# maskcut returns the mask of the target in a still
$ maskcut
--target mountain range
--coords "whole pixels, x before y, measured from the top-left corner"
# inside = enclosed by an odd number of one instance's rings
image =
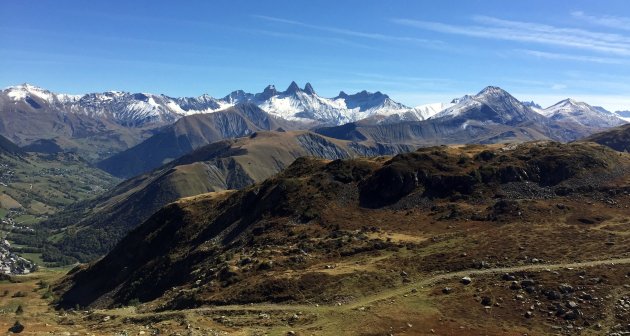
[[[249,103],[257,106],[280,123],[291,123],[290,128],[301,129],[341,125],[356,122],[368,124],[394,124],[411,121],[416,122],[455,116],[456,112],[479,106],[479,95],[457,98],[449,103],[436,103],[413,107],[409,107],[395,101],[383,93],[362,91],[355,94],[348,94],[342,91],[335,98],[320,97],[308,82],[302,89],[293,81],[285,91],[279,91],[271,84],[261,92],[254,94],[238,90],[218,99],[207,95],[195,97],[179,98],[146,93],[131,93],[116,91],[80,95],[58,94],[29,84],[17,85],[0,91],[0,133],[21,146],[32,145],[37,151],[52,148],[78,152],[87,159],[94,162],[104,159],[134,146],[162,131],[163,127],[172,125],[182,118],[198,115],[205,115],[227,110],[237,105]],[[506,110],[500,113],[522,114],[513,121],[518,120],[531,110],[560,122],[569,122],[580,129],[579,134],[591,133],[626,122],[619,115],[584,103],[579,103],[569,99],[543,110],[534,103],[521,104],[513,111]],[[239,136],[243,133],[221,130],[223,134]],[[514,102],[510,101],[501,108],[514,108]],[[508,120],[500,117],[493,122]]]
[[[395,123],[379,123],[372,120],[364,120],[338,126],[318,128],[312,132],[284,130],[295,125],[284,119],[270,115],[252,103],[239,104],[222,111],[183,117],[174,124],[163,129],[144,142],[98,163],[99,167],[117,176],[129,179],[110,191],[90,201],[79,203],[52,217],[44,225],[55,232],[71,226],[76,235],[67,235],[55,244],[65,253],[83,261],[91,259],[109,250],[118,239],[163,206],[180,198],[216,191],[243,188],[278,173],[298,157],[307,156],[334,159],[403,153],[419,147],[445,144],[519,142],[538,140],[572,141],[587,135],[596,128],[588,128],[572,120],[556,120],[537,113],[500,88],[487,87],[476,95],[464,97],[433,117],[423,121],[403,121]]]
[[[422,107],[427,118],[423,120],[392,114],[387,116],[380,114],[342,125],[325,127],[320,125],[314,128],[315,132],[334,138],[359,142],[369,140],[379,143],[404,144],[417,147],[430,145],[464,143],[486,143],[550,139],[564,142],[574,140],[623,122],[605,110],[591,107],[583,103],[567,106],[565,110],[580,114],[580,119],[569,113],[553,113],[548,109],[537,112],[498,87],[488,87],[475,95],[463,97],[447,104],[433,104]],[[280,129],[302,129],[305,124],[293,118],[291,121],[265,111],[253,103],[240,103],[232,107],[217,112],[183,117],[174,124],[157,131],[155,135],[140,144],[98,163],[99,167],[118,177],[126,178],[150,171],[171,160],[202,146],[221,139],[243,136],[256,131]],[[310,90],[301,90],[292,84],[293,89],[280,94],[270,92],[267,96],[286,98],[287,92],[304,95]],[[365,102],[371,94],[356,94],[363,97],[361,101]],[[263,98],[245,94],[251,100]],[[375,99],[384,95],[378,93],[371,96]],[[575,106],[574,111],[569,108]]]
[[[60,95],[25,84],[0,93],[0,130],[13,138],[0,137],[0,211],[5,228],[28,219],[38,223],[9,232],[3,244],[47,267],[83,262],[59,280],[48,271],[19,283],[19,289],[33,287],[28,303],[40,301],[44,307],[53,294],[58,308],[74,310],[62,317],[49,313],[58,325],[109,331],[123,329],[134,333],[175,334],[172,325],[203,335],[247,326],[273,333],[372,334],[413,333],[421,329],[449,334],[443,322],[451,323],[452,334],[463,330],[461,321],[442,316],[469,317],[477,329],[467,329],[470,334],[489,333],[478,319],[501,317],[496,335],[522,324],[520,333],[552,334],[558,325],[592,328],[601,316],[600,298],[622,289],[628,275],[627,258],[621,259],[630,239],[623,231],[628,204],[629,128],[622,115],[567,98],[545,109],[534,102],[522,102],[495,85],[448,102],[408,108],[379,92],[341,93],[333,98],[320,97],[309,83],[303,89],[293,82],[284,92],[270,86],[260,93],[233,92],[225,97],[172,98],[162,95],[110,92],[80,96]],[[365,321],[383,321],[364,327]],[[622,266],[613,272],[612,261]]]
[[[99,160],[132,146],[153,135],[153,131],[175,122],[185,116],[210,113],[227,109],[238,104],[254,103],[273,116],[301,123],[301,128],[308,128],[316,124],[336,125],[378,114],[393,114],[414,111],[379,92],[369,93],[365,91],[350,95],[341,92],[337,98],[320,98],[309,83],[302,90],[293,82],[285,91],[280,92],[270,85],[260,93],[252,94],[238,90],[220,99],[204,95],[197,97],[174,98],[163,95],[114,91],[81,95],[58,94],[29,84],[24,84],[6,88],[0,92],[0,133],[19,145],[24,146],[43,140],[49,140],[65,150],[77,151],[93,161]],[[423,115],[415,113],[417,118]]]

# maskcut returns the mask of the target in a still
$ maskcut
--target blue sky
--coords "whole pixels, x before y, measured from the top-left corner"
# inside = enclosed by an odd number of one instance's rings
[[[624,0],[613,1],[274,1],[42,1],[0,1],[0,87],[27,82],[59,92],[76,93],[111,90],[162,93],[173,96],[195,96],[206,93],[220,98],[236,88],[257,93],[270,83],[283,90],[293,79],[301,85],[309,81],[320,95],[332,97],[340,91],[379,90],[408,105],[445,101],[467,93],[476,93],[488,84],[501,86],[522,100],[534,100],[546,106],[569,96],[614,110],[630,108],[630,3]]]

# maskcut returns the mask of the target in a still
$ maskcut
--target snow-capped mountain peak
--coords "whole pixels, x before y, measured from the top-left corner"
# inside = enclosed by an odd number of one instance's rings
[[[294,94],[298,92],[303,92],[295,81],[292,81],[288,88],[282,93],[287,94]]]
[[[371,93],[364,90],[355,94],[349,95],[341,91],[338,97],[328,98],[319,96],[310,83],[306,83],[302,90],[296,82],[292,82],[285,91],[278,92],[274,85],[269,85],[263,92],[254,95],[235,92],[223,99],[231,102],[252,102],[268,113],[290,120],[316,121],[321,123],[338,125],[344,123],[355,121],[376,115],[387,116],[398,115],[403,119],[410,118],[414,120],[418,120],[417,116],[411,115],[407,112],[413,112],[413,109],[391,100],[388,96],[380,92]]]
[[[487,86],[477,94],[477,96],[500,95],[505,95],[507,92],[501,88],[497,86]]]
[[[259,93],[255,95],[257,100],[261,101],[269,99],[274,96],[278,94],[278,92],[275,87],[274,85],[268,85],[263,91],[262,93]]]
[[[418,115],[422,117],[422,119],[428,119],[445,110],[455,105],[455,103],[432,103],[416,106],[414,109]]]
[[[442,118],[451,119],[455,118],[470,121],[485,123],[491,122],[512,125],[528,120],[533,120],[540,119],[541,117],[504,90],[495,86],[489,86],[481,90],[477,95],[471,96],[465,96],[461,99],[455,100],[456,104],[434,115],[432,119]]]
[[[7,87],[4,91],[8,97],[12,98],[15,102],[25,99],[29,97],[32,99],[36,98],[40,99],[49,103],[57,103],[71,101],[79,99],[80,97],[79,95],[57,94],[53,93],[48,90],[26,83],[24,83],[19,85]]]
[[[577,101],[571,98],[567,98],[541,111],[540,113],[553,120],[560,121],[564,120],[578,123],[585,126],[594,127],[611,127],[623,124],[625,121],[615,114],[600,107],[595,107],[583,102]]]

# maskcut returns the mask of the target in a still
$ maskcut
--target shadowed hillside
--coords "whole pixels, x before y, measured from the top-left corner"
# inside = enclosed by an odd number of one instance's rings
[[[42,224],[53,232],[64,231],[63,240],[54,243],[66,253],[82,261],[88,261],[109,251],[115,242],[128,231],[141,223],[163,206],[180,198],[209,192],[243,188],[272,176],[288,166],[298,157],[309,156],[333,159],[394,154],[414,150],[411,146],[383,145],[369,142],[357,143],[333,139],[305,131],[291,132],[257,132],[246,138],[220,141],[200,148],[149,173],[125,181],[107,193],[93,200],[77,204]]]
[[[588,141],[595,142],[621,152],[630,152],[630,123],[610,130],[595,134],[584,139],[584,141]]]
[[[297,126],[293,123],[271,116],[253,104],[248,103],[238,105],[225,110],[212,113],[192,115],[183,118],[163,129],[150,138],[134,147],[113,156],[98,163],[98,167],[118,177],[128,178],[150,171],[205,145],[221,140],[246,136],[258,131],[267,131],[279,129],[291,129]]]
[[[628,202],[630,158],[595,144],[562,144],[547,142],[506,146],[432,147],[388,158],[329,160],[301,158],[276,176],[239,191],[213,193],[182,199],[165,207],[127,235],[106,257],[90,265],[76,268],[58,286],[61,306],[109,307],[139,300],[145,312],[198,307],[206,305],[230,305],[226,309],[244,309],[251,303],[260,303],[262,310],[287,302],[302,310],[314,311],[313,303],[334,310],[337,306],[382,310],[392,306],[383,299],[400,294],[400,305],[409,310],[414,301],[401,296],[421,297],[463,325],[474,325],[474,321],[487,314],[487,306],[496,301],[507,307],[500,316],[492,316],[514,329],[528,324],[543,334],[550,329],[545,315],[526,317],[519,301],[497,299],[518,294],[523,302],[543,301],[545,306],[573,298],[573,291],[553,296],[546,293],[565,281],[529,270],[529,265],[540,263],[558,264],[618,257],[630,240],[613,226],[599,230],[594,225],[601,223],[612,225],[623,216]],[[522,273],[491,275],[488,281],[480,273],[469,288],[445,277],[440,288],[421,289],[413,285],[434,274],[499,268],[524,268]],[[570,323],[575,326],[590,327],[604,315],[594,302],[584,301],[580,307],[582,317]],[[555,324],[570,320],[573,310],[563,310],[549,319]],[[387,323],[376,324],[379,331],[387,329]],[[526,280],[541,286],[527,288]],[[455,311],[465,302],[467,311]],[[603,193],[606,201],[596,201]],[[579,206],[588,201],[590,208]],[[480,295],[472,296],[474,287]]]

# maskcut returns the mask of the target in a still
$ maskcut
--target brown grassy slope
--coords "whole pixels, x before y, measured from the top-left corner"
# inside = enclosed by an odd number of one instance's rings
[[[333,159],[390,154],[412,150],[409,146],[382,145],[369,142],[359,144],[325,137],[308,131],[294,131],[290,132],[257,132],[248,137],[221,141],[201,148],[152,172],[125,181],[109,192],[91,201],[78,204],[64,212],[50,219],[45,225],[50,228],[58,229],[71,225],[80,229],[73,235],[68,235],[58,244],[61,248],[72,246],[65,251],[73,255],[84,256],[79,260],[86,261],[104,254],[128,231],[140,224],[163,206],[180,198],[215,191],[243,188],[272,176],[288,166],[297,158],[303,156],[312,156]],[[101,248],[95,248],[93,244],[85,247],[79,243],[86,241],[92,241],[95,237],[101,244]]]
[[[611,148],[618,151],[625,152],[630,152],[630,124],[628,124],[609,130],[595,134],[584,139],[584,141],[589,141],[597,143]]]
[[[63,295],[59,304],[103,307],[124,304],[133,299],[149,302],[146,309],[168,309],[213,304],[260,302],[350,302],[399,285],[401,280],[419,278],[437,271],[453,272],[476,267],[507,266],[528,263],[532,257],[545,262],[563,262],[611,257],[623,253],[630,237],[616,232],[625,228],[582,226],[587,223],[612,225],[621,218],[627,203],[629,158],[594,144],[529,143],[510,147],[490,146],[439,147],[423,149],[389,159],[362,159],[335,161],[300,159],[279,175],[238,192],[200,196],[174,203],[164,208],[127,236],[106,257],[85,269],[74,270],[57,289]],[[604,203],[587,208],[579,205],[593,200]],[[607,207],[607,218],[601,218],[596,215],[601,207]],[[603,250],[603,242],[614,241]]]

